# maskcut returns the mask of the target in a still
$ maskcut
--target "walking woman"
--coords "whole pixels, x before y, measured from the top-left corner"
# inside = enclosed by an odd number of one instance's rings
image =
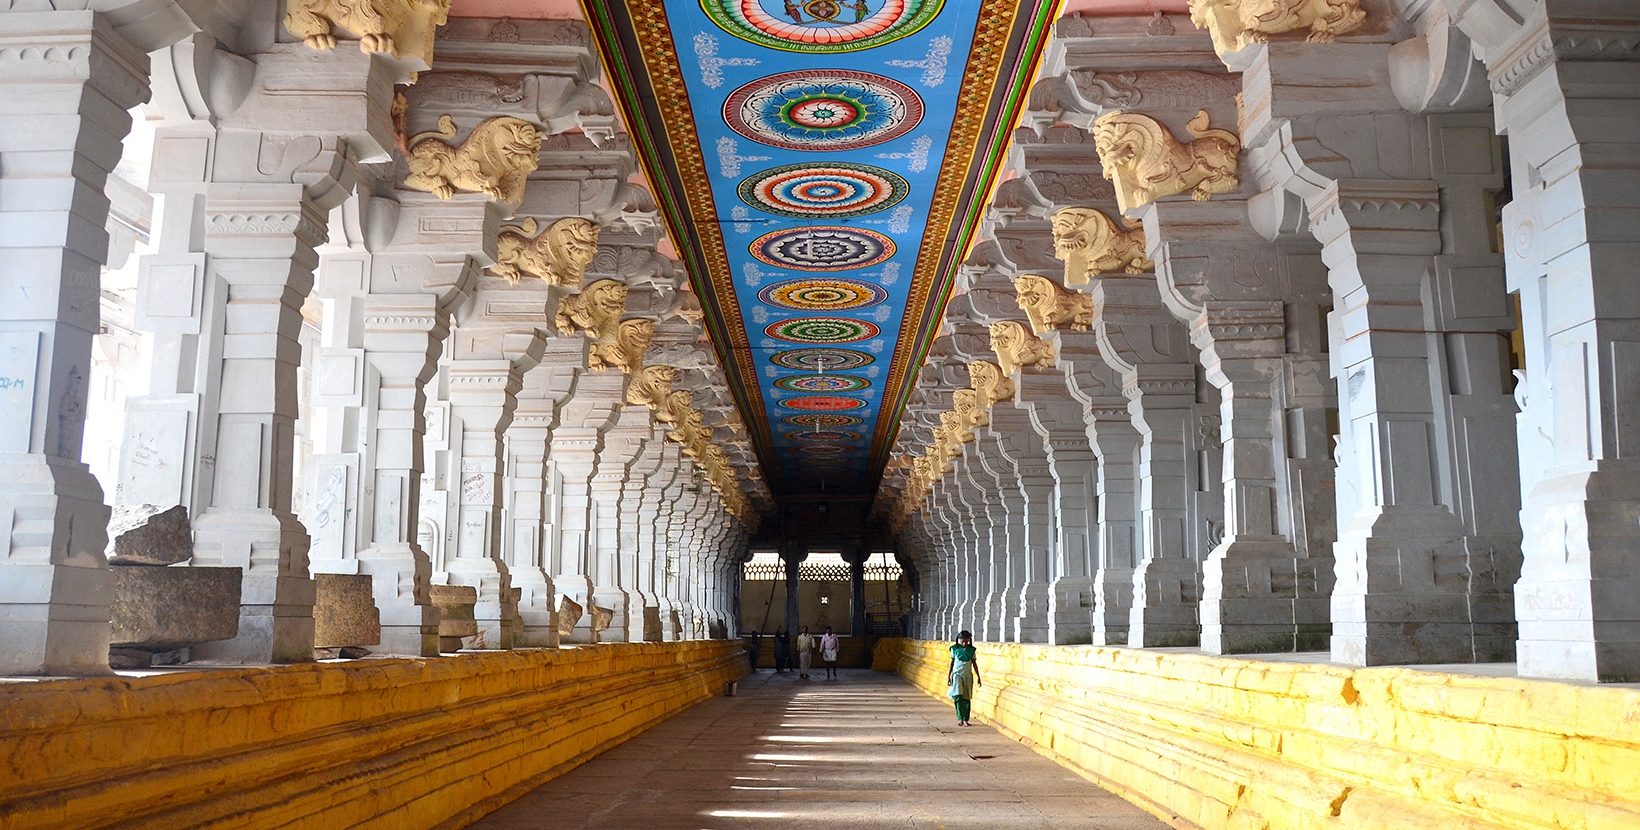
[[[976,652],[970,631],[963,630],[958,633],[956,643],[950,647],[950,664],[948,670],[948,695],[955,704],[959,726],[970,726],[971,700],[977,687],[983,686],[976,660]]]

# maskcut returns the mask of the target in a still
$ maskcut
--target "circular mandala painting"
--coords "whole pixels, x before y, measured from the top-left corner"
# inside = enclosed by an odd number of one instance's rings
[[[843,318],[813,317],[772,323],[763,330],[767,336],[792,342],[815,343],[825,344],[854,342],[870,339],[880,334],[880,328],[870,322]]]
[[[871,48],[903,38],[923,29],[939,12],[945,0],[701,0],[702,9],[718,25],[732,35],[770,48],[808,52],[840,52]]]
[[[863,436],[859,433],[851,430],[833,429],[815,429],[817,430],[800,431],[787,433],[783,436],[788,440],[806,442],[833,442],[862,440]]]
[[[862,281],[840,278],[822,278],[818,277],[780,282],[764,288],[757,296],[765,303],[779,308],[803,311],[833,312],[865,308],[879,304],[887,298],[887,292],[875,285]]]
[[[809,413],[782,417],[782,422],[791,426],[807,427],[834,428],[858,426],[864,423],[863,419],[857,416],[823,413]]]
[[[881,168],[849,163],[833,163],[822,165],[788,165],[759,172],[741,182],[737,191],[741,199],[752,206],[777,215],[800,218],[819,217],[847,218],[872,214],[889,208],[903,200],[909,191],[909,185],[904,178]]]
[[[869,365],[876,360],[873,356],[863,352],[848,349],[808,348],[777,352],[771,356],[771,363],[785,368],[812,371],[845,371]]]
[[[814,412],[830,412],[851,410],[864,408],[868,405],[867,401],[857,398],[842,396],[815,396],[787,400],[780,405],[786,408]]]
[[[847,454],[848,448],[842,446],[827,444],[818,444],[794,448],[793,451],[799,454],[813,457],[832,456],[839,456]]]
[[[723,118],[734,131],[751,140],[780,148],[808,151],[836,151],[863,148],[898,138],[916,127],[923,114],[923,103],[911,88],[895,80],[875,74],[846,70],[802,70],[763,78],[745,85],[731,93],[724,105]]]
[[[815,375],[803,376],[788,376],[775,381],[774,386],[783,390],[817,393],[837,393],[858,391],[870,387],[870,381],[858,377],[845,375]]]
[[[749,251],[759,260],[772,266],[811,271],[851,269],[867,267],[888,259],[896,252],[892,239],[873,231],[843,227],[806,227],[768,233],[753,241]]]

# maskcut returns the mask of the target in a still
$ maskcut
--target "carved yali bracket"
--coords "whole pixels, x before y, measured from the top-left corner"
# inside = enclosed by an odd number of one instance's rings
[[[1015,393],[1015,386],[1011,378],[1003,374],[998,364],[987,361],[976,361],[967,365],[972,389],[977,393],[979,405],[988,407],[1000,402],[1012,399]]]
[[[360,36],[360,51],[421,59],[428,68],[432,65],[435,28],[448,22],[451,0],[311,0],[287,0],[284,24],[289,31],[301,37],[309,47],[320,50],[333,49],[338,41],[332,29],[338,28]]]
[[[652,365],[643,367],[635,376],[628,387],[626,399],[628,404],[645,406],[657,413],[657,420],[661,420],[659,413],[672,391],[671,386],[677,375],[677,370],[673,367],[665,365]]]
[[[653,336],[656,322],[646,319],[634,319],[619,322],[613,339],[609,342],[601,342],[593,345],[589,358],[589,369],[600,370],[612,367],[621,369],[624,373],[631,374],[641,369],[643,364],[643,356]]]
[[[514,210],[522,200],[528,175],[538,168],[542,134],[533,124],[511,117],[492,118],[480,123],[459,146],[447,143],[458,133],[452,118],[447,115],[440,117],[438,130],[417,135],[408,140],[407,164],[409,171],[404,183],[407,187],[431,192],[442,199],[450,199],[457,190],[482,193]]]
[[[516,285],[525,275],[537,277],[548,284],[575,290],[580,288],[587,267],[597,253],[599,228],[588,220],[577,217],[569,217],[559,220],[537,235],[539,225],[533,217],[527,217],[517,226],[503,227],[497,239],[497,263],[491,270]]]
[[[1094,130],[1097,149],[1105,177],[1114,183],[1119,209],[1124,213],[1165,196],[1188,191],[1196,201],[1205,201],[1216,193],[1230,192],[1238,187],[1237,159],[1241,146],[1239,137],[1229,131],[1210,128],[1207,110],[1201,110],[1186,126],[1195,139],[1187,144],[1179,142],[1168,129],[1149,116],[1121,111],[1114,111],[1097,119]]]
[[[1066,290],[1049,278],[1037,275],[1021,275],[1015,279],[1017,305],[1025,312],[1034,333],[1040,335],[1052,330],[1062,329],[1085,331],[1090,328],[1093,308],[1093,299],[1091,295]]]
[[[1191,19],[1197,28],[1209,31],[1216,53],[1222,58],[1251,44],[1266,41],[1273,35],[1306,28],[1310,30],[1307,40],[1313,43],[1331,43],[1336,36],[1357,29],[1368,17],[1357,0],[1189,0]]]
[[[624,313],[628,289],[625,284],[612,280],[598,280],[586,287],[581,293],[565,297],[560,303],[555,323],[561,335],[570,336],[580,333],[589,334],[599,341],[614,342],[617,336],[620,319]]]
[[[1091,208],[1072,207],[1061,209],[1052,216],[1052,228],[1056,258],[1066,263],[1065,280],[1068,285],[1088,284],[1094,275],[1118,271],[1140,274],[1154,269],[1154,264],[1146,257],[1143,227],[1124,230],[1102,212]]]
[[[1052,344],[1032,334],[1025,325],[1015,321],[1002,321],[990,325],[991,346],[997,357],[999,367],[1004,374],[1011,375],[1028,365],[1049,368],[1055,365],[1056,359]]]

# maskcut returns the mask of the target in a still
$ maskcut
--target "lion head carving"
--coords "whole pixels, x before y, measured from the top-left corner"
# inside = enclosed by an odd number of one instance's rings
[[[998,359],[998,366],[1004,374],[1011,375],[1026,366],[1052,367],[1056,362],[1051,344],[1035,336],[1021,323],[1014,321],[1001,321],[990,325],[991,346]]]
[[[522,200],[528,175],[537,169],[542,138],[541,130],[523,120],[506,116],[491,118],[478,125],[459,146],[446,143],[458,133],[453,119],[447,115],[439,117],[439,130],[417,135],[408,142],[406,186],[431,192],[442,199],[450,199],[457,190],[482,193],[514,210]]]
[[[976,361],[968,364],[968,369],[972,388],[977,394],[981,406],[989,406],[1012,398],[1015,390],[1011,378],[1003,374],[998,365],[988,361]]]
[[[1205,201],[1216,193],[1230,192],[1238,187],[1237,166],[1241,139],[1228,131],[1208,128],[1209,119],[1206,110],[1201,110],[1186,126],[1195,139],[1188,144],[1181,143],[1161,124],[1149,116],[1116,110],[1097,119],[1094,125],[1095,141],[1105,178],[1114,182],[1119,209],[1124,213],[1165,196],[1188,191],[1196,201]]]
[[[1146,239],[1142,228],[1124,230],[1102,212],[1091,208],[1072,207],[1062,209],[1051,216],[1056,258],[1066,263],[1065,280],[1067,285],[1086,285],[1094,275],[1122,270],[1131,273],[1141,273],[1154,269],[1154,264],[1145,256]]]

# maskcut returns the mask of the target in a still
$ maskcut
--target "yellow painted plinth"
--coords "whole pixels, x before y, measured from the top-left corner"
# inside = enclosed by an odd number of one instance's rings
[[[1364,669],[1162,653],[1119,648],[981,643],[977,660],[985,682],[973,704],[974,716],[1186,830],[1338,830],[1637,830],[1640,826],[1640,690],[1388,668]],[[945,695],[949,643],[901,640],[880,647],[875,664],[882,669],[897,664],[899,673],[931,695]]]
[[[0,830],[88,828],[395,828],[459,827],[722,689],[723,682],[741,675],[747,664],[736,641],[597,645],[566,649],[182,672],[139,678],[100,678],[0,684]]]

